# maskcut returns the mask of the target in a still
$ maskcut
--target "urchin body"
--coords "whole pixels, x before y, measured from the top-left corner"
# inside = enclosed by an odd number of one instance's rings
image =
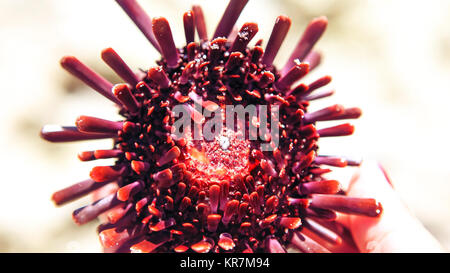
[[[320,62],[320,55],[311,50],[326,28],[327,22],[324,17],[315,19],[309,24],[292,55],[284,67],[278,70],[272,63],[290,26],[290,19],[285,16],[278,16],[271,36],[264,51],[260,40],[253,46],[248,45],[259,29],[255,23],[246,23],[234,34],[231,30],[247,1],[231,0],[211,40],[207,37],[204,17],[200,7],[196,6],[183,17],[187,45],[177,50],[166,18],[150,19],[134,0],[116,0],[162,55],[162,59],[143,75],[134,73],[113,49],[109,48],[102,51],[102,58],[126,83],[113,85],[81,63],[74,57],[64,57],[61,63],[64,68],[116,104],[123,117],[123,121],[110,121],[82,115],[76,120],[76,127],[43,128],[41,135],[49,141],[68,141],[105,138],[114,138],[114,147],[110,150],[86,151],[78,155],[82,161],[106,158],[118,158],[113,166],[98,166],[93,168],[89,179],[55,193],[52,199],[59,205],[94,191],[108,184],[118,184],[118,190],[92,204],[74,211],[72,218],[81,225],[106,213],[108,220],[97,229],[105,251],[164,252],[285,252],[288,245],[293,245],[303,252],[328,252],[326,248],[302,232],[307,230],[331,244],[343,243],[338,231],[333,229],[336,211],[376,217],[381,213],[381,206],[373,199],[353,198],[345,196],[337,181],[323,178],[330,170],[323,166],[343,167],[360,163],[343,157],[318,155],[318,140],[322,137],[343,136],[353,134],[353,126],[348,123],[316,131],[315,124],[321,121],[358,118],[362,112],[357,108],[345,108],[340,105],[331,106],[315,112],[308,112],[309,101],[333,94],[333,92],[316,90],[330,83],[331,77],[325,76],[309,84],[295,84]],[[195,139],[191,136],[197,127],[203,129],[211,117],[203,115],[204,111],[223,110],[230,105],[255,105],[268,107],[258,109],[258,117],[266,116],[273,134],[252,139],[244,132],[225,126],[226,115],[222,118],[224,127],[213,140]],[[192,122],[184,136],[173,135],[173,126],[177,119],[172,110],[181,104]],[[249,129],[252,124],[261,130],[261,119],[245,119],[240,128]],[[201,41],[195,42],[196,31]],[[262,149],[262,145],[269,145],[270,149]],[[275,105],[277,119],[273,118]]]

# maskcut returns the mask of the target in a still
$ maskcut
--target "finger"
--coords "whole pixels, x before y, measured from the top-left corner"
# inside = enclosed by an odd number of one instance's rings
[[[383,213],[378,217],[374,218],[362,216],[346,215],[339,214],[338,221],[349,228],[354,238],[355,243],[361,252],[439,252],[444,251],[437,241],[409,211],[401,201],[377,163],[371,160],[363,162],[357,175],[352,178],[347,194],[356,197],[375,198],[383,205]]]

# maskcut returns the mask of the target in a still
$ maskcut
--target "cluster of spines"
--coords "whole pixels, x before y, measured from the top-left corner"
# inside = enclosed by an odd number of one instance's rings
[[[309,24],[286,65],[278,72],[272,64],[291,24],[289,17],[278,16],[264,52],[260,41],[250,50],[248,44],[258,31],[256,23],[247,23],[234,35],[231,30],[248,0],[231,0],[210,42],[207,35],[204,15],[199,5],[183,15],[186,43],[183,49],[176,49],[169,24],[165,18],[150,18],[134,0],[116,0],[163,57],[158,67],[150,68],[144,76],[133,72],[111,47],[102,51],[102,59],[127,83],[113,85],[74,57],[66,57],[60,62],[64,68],[98,92],[115,103],[124,117],[125,121],[110,121],[88,116],[79,116],[74,127],[44,126],[41,136],[52,142],[113,138],[115,142],[114,149],[82,152],[78,157],[83,161],[107,158],[118,158],[115,166],[94,166],[88,179],[55,193],[52,200],[59,205],[74,200],[113,182],[121,185],[117,191],[73,213],[74,220],[82,225],[103,213],[107,214],[108,222],[98,227],[102,244],[107,251],[133,251],[142,252],[165,251],[226,252],[230,251],[251,252],[256,251],[285,252],[287,244],[291,244],[303,252],[327,252],[325,248],[305,234],[302,230],[309,230],[329,243],[341,244],[340,230],[329,224],[336,218],[336,212],[376,216],[381,212],[381,206],[373,199],[351,198],[342,194],[338,181],[322,179],[322,175],[331,170],[320,167],[324,165],[339,167],[358,165],[358,161],[336,156],[317,155],[317,140],[321,137],[350,135],[355,128],[348,123],[316,131],[315,122],[322,121],[358,118],[361,114],[360,109],[335,105],[313,112],[307,112],[308,101],[332,95],[333,91],[315,91],[331,82],[331,77],[325,76],[307,85],[292,86],[320,63],[320,55],[311,49],[325,30],[328,21],[323,17],[315,19]],[[189,158],[185,151],[186,139],[175,139],[170,133],[172,119],[170,107],[177,104],[198,102],[201,98],[203,108],[213,108],[217,105],[243,103],[280,104],[281,118],[280,147],[271,152],[261,152],[254,145],[249,156],[252,163],[247,176],[237,175],[232,180],[213,183],[196,178],[185,164]],[[201,124],[205,119],[188,104],[193,121]],[[195,43],[195,31],[200,39],[200,43]]]

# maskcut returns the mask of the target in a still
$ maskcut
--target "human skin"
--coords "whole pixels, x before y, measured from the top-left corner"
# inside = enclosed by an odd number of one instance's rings
[[[375,161],[366,159],[352,177],[347,192],[349,196],[360,197],[368,197],[375,198],[383,205],[383,211],[380,217],[375,218],[359,216],[339,214],[337,221],[349,229],[359,252],[370,253],[393,253],[418,252],[422,253],[429,252],[444,252],[446,251],[440,244],[410,211],[401,200],[394,189],[390,180],[381,166]]]

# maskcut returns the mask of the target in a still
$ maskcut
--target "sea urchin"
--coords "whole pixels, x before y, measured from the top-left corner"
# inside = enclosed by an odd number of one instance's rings
[[[285,252],[289,244],[304,252],[328,252],[326,248],[303,231],[308,230],[332,244],[340,244],[342,239],[331,223],[338,212],[377,217],[381,212],[381,206],[374,199],[347,197],[337,181],[323,178],[330,170],[322,166],[343,167],[360,163],[338,156],[317,155],[319,138],[349,135],[353,133],[354,127],[348,123],[316,131],[315,122],[359,118],[361,109],[334,105],[315,112],[307,112],[309,101],[332,95],[333,91],[315,91],[331,82],[331,77],[325,76],[307,85],[303,83],[293,86],[320,62],[320,54],[311,50],[326,29],[327,19],[322,16],[311,21],[284,67],[277,69],[272,64],[292,22],[287,16],[278,16],[265,50],[261,47],[262,41],[249,48],[249,43],[258,31],[257,23],[246,23],[236,31],[232,29],[248,0],[231,0],[210,41],[208,37],[204,15],[200,6],[194,6],[183,17],[186,40],[186,47],[176,48],[168,21],[162,17],[150,19],[135,0],[116,0],[162,57],[155,67],[135,74],[112,48],[107,48],[101,53],[102,59],[126,82],[114,85],[70,55],[61,60],[62,67],[92,88],[116,104],[123,121],[111,121],[88,116],[79,116],[75,126],[43,126],[41,136],[50,142],[62,142],[108,138],[114,139],[113,149],[80,152],[79,157],[81,161],[109,158],[116,158],[114,166],[98,166],[93,168],[88,179],[54,193],[52,199],[58,205],[75,200],[108,184],[118,184],[117,191],[73,212],[73,218],[77,224],[87,223],[102,214],[108,217],[98,228],[101,243],[107,252]],[[254,109],[257,115],[251,115],[252,111],[246,112],[234,127],[224,121],[237,112],[227,112],[228,106],[239,106],[245,110]],[[206,139],[202,133],[210,120],[215,120],[214,138]],[[173,126],[183,117],[188,123],[182,135],[176,133]],[[183,116],[177,115],[175,108],[182,110]],[[195,42],[195,31],[200,38]]]

